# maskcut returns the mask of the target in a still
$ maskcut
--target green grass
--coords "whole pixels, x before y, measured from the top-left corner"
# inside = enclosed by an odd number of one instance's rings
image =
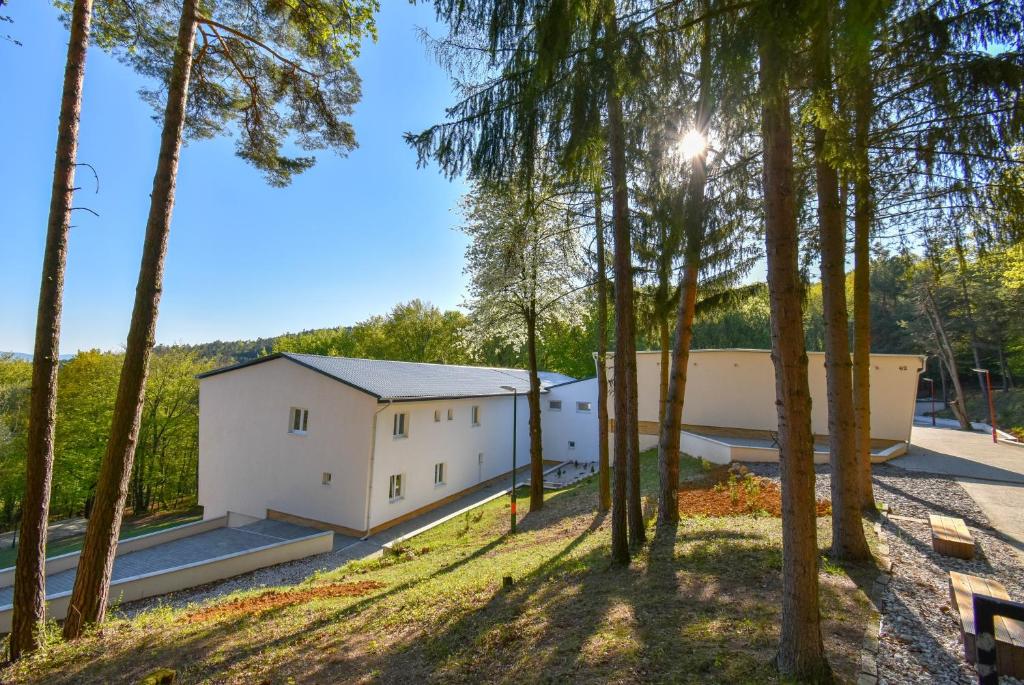
[[[367,596],[320,599],[253,614],[233,612],[199,624],[186,620],[190,610],[156,609],[130,620],[115,620],[73,644],[54,643],[41,655],[0,672],[0,683],[80,683],[137,682],[157,668],[175,668],[180,683],[399,682],[778,682],[772,663],[780,619],[781,527],[778,518],[689,518],[674,529],[647,526],[649,540],[625,569],[609,564],[609,520],[596,514],[596,477],[565,490],[548,494],[543,510],[525,516],[515,537],[508,537],[508,502],[499,499],[410,540],[403,553],[316,573],[309,583],[373,580],[385,585]],[[874,570],[866,567],[831,567],[820,575],[825,644],[835,668],[848,678],[857,672],[862,635],[871,609],[859,587],[873,579]],[[657,474],[656,456],[648,453],[642,461],[646,512],[652,517]],[[829,519],[819,519],[819,540],[823,548],[829,543]],[[700,463],[685,461],[683,477],[701,472]],[[515,579],[511,589],[502,589],[503,575]],[[219,600],[243,600],[259,590]]]
[[[136,519],[127,519],[122,523],[120,539],[128,539],[172,527],[201,520],[202,512],[198,508],[194,507],[186,510],[150,515]],[[84,535],[76,535],[53,542],[47,542],[46,553],[49,558],[72,552],[80,551],[84,540]],[[7,568],[15,564],[17,555],[17,547],[12,547],[8,544],[4,544],[0,550],[0,569]]]

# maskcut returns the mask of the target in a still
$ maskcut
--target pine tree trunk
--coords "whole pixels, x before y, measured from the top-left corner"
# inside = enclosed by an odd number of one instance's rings
[[[840,200],[838,171],[826,159],[827,131],[816,125],[814,132],[814,150],[820,245],[820,262],[825,333],[825,354],[831,475],[832,524],[832,557],[845,560],[859,560],[871,558],[861,520],[860,473],[855,441],[856,437],[853,410],[852,366],[848,340],[848,320],[845,265],[846,253],[845,228]],[[832,109],[831,3],[825,3],[815,26],[812,49],[814,65],[813,72],[814,87]]]
[[[658,418],[659,424],[663,423],[667,407],[671,364],[671,339],[667,311],[658,312],[658,326],[660,359],[659,374],[659,414]]]
[[[530,512],[536,512],[543,508],[544,500],[540,394],[540,382],[538,372],[536,321],[536,310],[531,306],[531,310],[527,319],[527,341],[530,389],[528,395],[530,446],[531,480]]]
[[[602,212],[603,198],[599,182],[595,190],[595,211],[597,266],[597,314],[598,318],[597,363],[599,446],[598,463],[599,461],[598,507],[600,512],[607,512],[611,507],[611,479],[609,459],[609,426],[607,364],[607,276],[605,258],[604,226]]]
[[[93,513],[88,525],[64,629],[65,639],[79,638],[85,625],[102,621],[105,617],[111,573],[139,429],[150,356],[154,344],[165,257],[171,221],[183,127],[185,121],[189,79],[197,26],[198,0],[184,0],[167,98],[158,163],[154,179],[135,302],[112,420],[110,437],[101,466]]]
[[[678,489],[679,485],[680,435],[688,366],[688,359],[692,338],[698,276],[698,266],[692,258],[687,258],[680,287],[680,299],[677,316],[676,335],[672,350],[670,382],[665,417],[661,425],[659,444],[659,523],[671,525],[679,521]]]
[[[607,91],[608,107],[608,143],[612,184],[613,256],[616,339],[613,386],[615,409],[614,456],[612,518],[612,557],[615,562],[628,564],[630,557],[628,545],[641,543],[645,536],[639,489],[639,456],[636,450],[638,439],[635,324],[631,238],[628,213],[628,192],[622,107],[616,80],[613,75],[609,80]],[[605,19],[609,43],[616,44],[618,37],[614,7]]]
[[[868,139],[872,114],[873,85],[869,53],[861,56],[860,78],[855,79],[855,127],[853,148],[856,161],[856,170],[854,178],[854,284],[853,407],[855,427],[855,447],[860,478],[859,496],[862,511],[876,511],[873,489],[871,456],[870,391],[870,359],[871,337],[870,302],[870,235],[873,212]]]
[[[704,237],[705,211],[704,207],[707,176],[705,155],[698,155],[692,160],[690,176],[688,180],[684,210],[684,234],[686,242],[683,271],[679,288],[679,301],[676,320],[676,332],[670,364],[671,372],[666,402],[666,410],[660,426],[659,451],[659,523],[671,525],[679,521],[678,499],[680,444],[689,355],[692,341],[701,254]],[[711,46],[710,19],[705,19],[703,26],[696,124],[698,130],[706,134],[711,114],[710,82],[711,78]],[[706,15],[710,8],[708,2],[703,5]]]
[[[828,680],[830,670],[824,652],[820,626],[813,453],[810,398],[802,312],[803,288],[798,265],[799,253],[793,167],[793,153],[788,86],[784,69],[790,56],[778,43],[778,35],[766,30],[760,45],[762,120],[767,267],[771,316],[772,357],[775,367],[782,502],[783,557],[781,634],[777,662],[782,677],[800,680]]]
[[[14,661],[42,646],[41,628],[45,615],[45,553],[52,474],[62,301],[75,173],[84,75],[91,23],[92,0],[75,0],[72,10],[61,103],[36,326],[26,450],[26,479],[14,584],[12,627],[9,641],[10,659]]]

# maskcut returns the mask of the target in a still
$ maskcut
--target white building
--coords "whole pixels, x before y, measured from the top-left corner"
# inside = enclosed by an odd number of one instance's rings
[[[375,532],[437,506],[512,470],[512,388],[519,393],[516,434],[518,467],[529,463],[528,374],[523,370],[397,362],[282,353],[212,371],[200,376],[200,429],[199,500],[207,519],[225,515],[228,511],[259,518],[275,517],[359,536]],[[542,372],[542,428],[546,457],[596,461],[596,383]]]
[[[714,462],[778,460],[778,450],[773,444],[777,423],[775,373],[770,351],[745,349],[709,349],[690,351],[683,414],[682,451]],[[910,438],[919,375],[925,364],[922,355],[900,354],[872,354],[870,372],[871,434],[876,461],[905,453]],[[638,412],[641,449],[657,446],[661,363],[660,351],[637,353]],[[825,361],[823,352],[808,352],[808,372],[812,406],[812,429],[816,437],[815,460],[827,463],[828,412]],[[607,367],[610,380],[615,372],[610,358]],[[609,400],[609,412],[614,410],[613,402]]]

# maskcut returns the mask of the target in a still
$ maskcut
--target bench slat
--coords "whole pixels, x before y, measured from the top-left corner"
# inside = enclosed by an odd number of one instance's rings
[[[932,544],[935,551],[944,555],[967,559],[974,558],[975,548],[973,537],[962,519],[931,514],[928,519],[932,530]]]
[[[1010,599],[1004,586],[998,581],[951,571],[949,577],[951,600],[959,615],[965,658],[969,663],[974,663],[976,657],[975,642],[975,630],[973,610],[973,594],[983,594],[1002,599]],[[1019,678],[1024,677],[1024,631],[1024,623],[1002,617],[995,617],[995,634],[997,645],[997,665],[1000,675],[1007,675]]]

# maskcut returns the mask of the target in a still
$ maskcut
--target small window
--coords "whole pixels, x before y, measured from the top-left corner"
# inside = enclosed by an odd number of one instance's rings
[[[290,410],[289,432],[295,434],[301,435],[306,433],[308,429],[308,409],[293,407]]]
[[[322,477],[322,485],[326,486],[331,484],[332,474],[328,472],[323,472]]]
[[[480,426],[480,409],[478,405],[473,405],[471,412],[471,422],[473,426]]]
[[[582,412],[589,413],[591,410],[592,403],[588,401],[578,401],[576,404],[576,408],[578,412]]]
[[[574,449],[575,447],[575,441],[569,441],[568,443],[569,449]]]
[[[434,485],[437,486],[444,485],[446,481],[446,463],[436,463],[434,467]]]
[[[390,475],[389,488],[389,497],[390,501],[396,501],[402,499],[404,495],[403,475],[401,474]]]
[[[396,438],[404,438],[408,436],[408,415],[405,413],[396,413],[394,417],[393,436]]]
[[[454,409],[450,408],[447,411],[447,420],[450,421],[454,420]]]
[[[562,400],[549,400],[549,409],[552,411],[560,411],[562,407]]]
[[[434,411],[434,422],[440,422],[441,420],[441,413],[439,409]]]

